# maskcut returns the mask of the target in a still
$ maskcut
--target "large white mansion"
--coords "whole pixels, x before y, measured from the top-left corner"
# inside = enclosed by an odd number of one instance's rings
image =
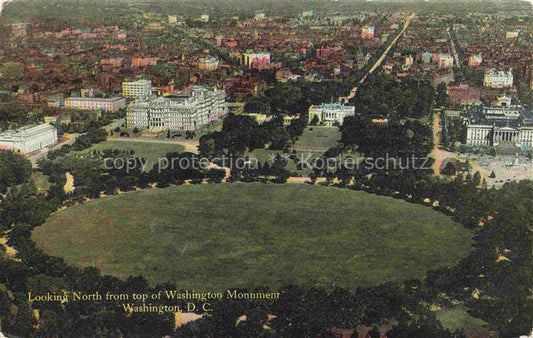
[[[314,105],[310,106],[308,113],[308,122],[310,123],[316,115],[319,123],[322,123],[327,125],[331,125],[335,123],[342,124],[345,117],[355,115],[355,107],[346,105],[339,103],[323,103],[320,105]]]
[[[57,129],[48,123],[44,123],[36,126],[26,127],[16,130],[7,130],[0,134],[0,149],[9,149],[23,153],[29,153],[42,150],[55,144],[58,140]]]
[[[199,128],[228,114],[228,107],[225,100],[226,96],[222,90],[210,90],[201,86],[196,86],[192,88],[191,92],[185,95],[164,97],[156,97],[154,96],[142,98],[131,103],[127,111],[127,126],[131,128],[135,127],[142,128],[147,128],[159,130],[194,130]]]

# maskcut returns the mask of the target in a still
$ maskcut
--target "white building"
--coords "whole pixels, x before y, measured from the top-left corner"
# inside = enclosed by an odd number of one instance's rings
[[[355,113],[355,106],[349,106],[339,103],[322,103],[321,105],[317,106],[314,105],[310,106],[308,116],[308,122],[311,123],[315,116],[317,117],[319,122],[328,125],[332,125],[335,123],[342,124],[345,117],[348,116],[353,116]]]
[[[258,21],[265,20],[266,18],[266,14],[263,12],[256,12],[254,18],[254,19]]]
[[[195,86],[189,94],[175,97],[152,97],[141,99],[131,103],[127,112],[127,123],[128,127],[148,128],[158,130],[195,130],[208,123],[219,119],[228,113],[228,107],[225,101],[226,97],[223,90],[210,90],[204,87],[199,86]]]
[[[57,129],[48,123],[46,123],[35,126],[24,127],[17,130],[7,130],[0,134],[0,149],[11,149],[18,152],[25,153],[29,153],[42,150],[43,149],[51,146],[58,142],[58,138]]]
[[[206,23],[209,22],[210,18],[211,17],[207,14],[203,14],[201,15],[199,20]]]
[[[477,108],[481,115],[474,113],[468,117],[467,134],[467,144],[474,145],[495,146],[501,143],[514,145],[523,149],[533,147],[533,128],[531,118],[531,113],[527,111],[521,106],[511,105],[511,98],[506,96],[498,97],[498,104],[495,106],[488,106]]]
[[[490,146],[492,145],[491,140],[489,136],[494,126],[488,125],[467,125],[467,135],[466,144],[471,145],[477,145]]]
[[[150,80],[141,80],[143,79],[131,82],[122,82],[122,96],[129,98],[140,98],[145,97],[150,95],[152,90],[152,84]]]
[[[114,98],[97,98],[75,97],[70,97],[65,100],[65,107],[69,108],[73,108],[91,110],[103,110],[109,112],[115,112],[122,108],[126,107],[126,102],[125,98],[116,97]]]
[[[441,53],[439,54],[438,67],[441,68],[449,68],[453,67],[454,61],[454,60],[453,56],[448,53]]]
[[[533,127],[500,127],[489,125],[467,125],[467,144],[474,145],[495,146],[501,143],[506,143],[515,145],[521,148],[529,148],[533,147]]]
[[[507,71],[491,69],[485,72],[484,79],[484,86],[494,88],[505,88],[513,86],[513,77],[512,70]]]

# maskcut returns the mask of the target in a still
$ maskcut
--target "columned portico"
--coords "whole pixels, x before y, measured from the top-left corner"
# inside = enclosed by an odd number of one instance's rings
[[[496,128],[494,129],[493,140],[493,144],[498,144],[503,142],[508,143],[513,143],[513,144],[517,143],[520,135],[520,131],[512,128],[506,127],[502,127],[504,128]]]

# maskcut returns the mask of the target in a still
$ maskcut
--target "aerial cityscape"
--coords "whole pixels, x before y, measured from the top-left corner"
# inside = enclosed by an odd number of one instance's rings
[[[319,337],[323,338],[450,337],[486,338],[533,337],[533,2],[520,0],[263,0],[0,0],[0,337]]]

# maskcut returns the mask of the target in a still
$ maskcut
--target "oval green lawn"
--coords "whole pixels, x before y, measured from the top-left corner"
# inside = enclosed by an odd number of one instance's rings
[[[304,286],[349,287],[378,284],[386,281],[423,278],[426,271],[455,264],[471,250],[471,233],[448,217],[427,207],[359,191],[301,184],[236,184],[192,185],[147,190],[109,197],[65,210],[50,217],[44,225],[34,229],[32,238],[48,254],[64,257],[67,262],[79,266],[97,266],[103,273],[125,278],[131,275],[142,275],[152,283],[173,282],[180,288],[199,290],[224,290],[228,288],[265,286],[274,288],[290,283]]]

